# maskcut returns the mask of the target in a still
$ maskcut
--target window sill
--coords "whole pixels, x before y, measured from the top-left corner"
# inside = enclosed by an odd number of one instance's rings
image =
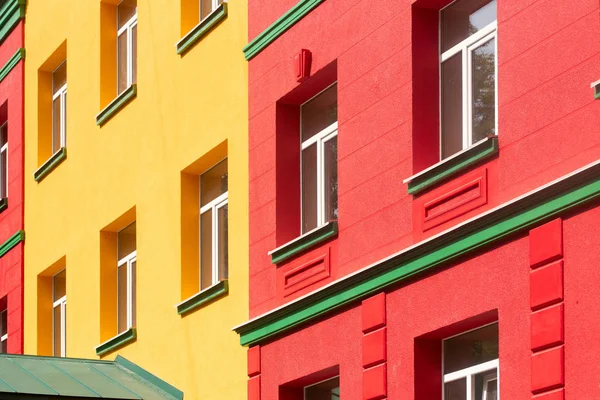
[[[131,328],[126,331],[112,338],[96,347],[95,349],[98,356],[102,356],[136,340],[137,337],[136,328]]]
[[[1,199],[0,200],[0,213],[7,209],[8,205],[8,200],[7,198],[3,198]]]
[[[66,159],[67,155],[66,147],[63,147],[55,153],[41,166],[34,172],[34,178],[38,183],[41,181],[51,172]]]
[[[595,100],[600,100],[600,80],[591,84],[591,86],[594,90],[594,96]]]
[[[176,44],[177,54],[182,55],[190,49],[202,38],[208,33],[227,16],[228,7],[225,2],[220,5],[209,15],[197,25],[193,28]]]
[[[183,315],[199,308],[228,293],[228,280],[223,280],[214,285],[203,290],[189,298],[176,305],[177,311],[179,315]]]
[[[96,122],[98,126],[102,126],[122,109],[126,105],[137,96],[137,84],[133,84],[120,94],[103,109],[96,117]]]
[[[418,194],[463,171],[484,160],[492,157],[498,153],[498,139],[496,135],[492,135],[476,143],[469,148],[457,153],[452,156],[441,161],[415,175],[404,180],[403,183],[408,183],[408,193],[414,195]]]
[[[269,252],[273,264],[278,264],[304,251],[333,237],[337,236],[338,232],[338,225],[337,221],[331,221],[320,227],[316,228],[285,244]]]

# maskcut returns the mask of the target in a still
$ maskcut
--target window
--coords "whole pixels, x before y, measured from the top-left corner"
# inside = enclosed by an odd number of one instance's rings
[[[137,0],[124,0],[117,6],[117,20],[118,38],[117,42],[118,60],[118,94],[120,94],[136,82],[137,68]]]
[[[496,0],[458,0],[440,11],[440,52],[441,100],[441,158],[444,159],[497,132],[496,91],[497,59],[496,23]]]
[[[67,69],[66,60],[52,72],[52,86],[53,90],[52,103],[52,155],[62,148],[66,146],[66,111],[67,89]]]
[[[204,20],[207,16],[213,12],[219,5],[223,3],[223,0],[200,0],[200,21]]]
[[[498,381],[498,323],[490,325],[444,340],[443,344],[444,388],[444,400],[499,400]]]
[[[67,303],[66,296],[66,269],[53,276],[53,356],[64,357],[66,356],[66,307]]]
[[[135,222],[118,232],[117,245],[118,260],[117,273],[118,309],[117,313],[118,317],[118,333],[122,333],[136,325],[136,224]]]
[[[0,312],[0,353],[7,353],[8,332],[7,325],[7,310],[5,309],[1,311]]]
[[[337,191],[337,84],[334,84],[301,106],[301,212],[301,220],[302,234],[324,225],[331,220],[337,220],[338,216]]]
[[[228,272],[228,165],[226,158],[200,176],[200,290],[205,289],[227,278]]]
[[[340,380],[338,376],[334,378],[312,385],[308,386],[304,388],[304,400],[340,400]]]
[[[7,123],[4,123],[0,128],[0,199],[8,197],[8,136]]]

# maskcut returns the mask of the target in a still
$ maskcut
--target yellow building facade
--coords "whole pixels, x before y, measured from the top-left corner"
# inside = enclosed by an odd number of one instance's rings
[[[184,392],[186,399],[241,399],[246,397],[246,355],[231,327],[248,318],[248,218],[247,65],[241,50],[247,40],[247,3],[188,0],[29,0],[26,9],[25,44],[27,55],[25,73],[25,185],[24,349],[26,354],[109,359],[121,355]]]

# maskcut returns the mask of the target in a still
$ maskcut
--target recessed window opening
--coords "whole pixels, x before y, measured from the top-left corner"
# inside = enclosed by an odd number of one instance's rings
[[[118,333],[123,333],[136,325],[136,265],[137,261],[136,242],[136,224],[135,222],[118,232],[118,247],[117,251],[118,255],[117,278],[117,295]]]
[[[499,366],[498,351],[498,324],[494,323],[444,340],[443,345],[443,395],[444,400],[499,400],[498,370]]]
[[[5,308],[4,310],[0,311],[0,353],[7,353],[8,337],[7,315],[7,311]]]
[[[225,158],[200,176],[200,291],[216,284],[228,278],[228,162]]]
[[[117,46],[118,58],[118,94],[120,94],[136,82],[137,68],[137,0],[124,0],[117,6],[118,34]]]
[[[223,0],[200,0],[200,21],[204,20],[207,16],[211,14],[219,5],[223,3]]]
[[[304,387],[304,400],[340,400],[340,380],[339,376],[311,385]]]
[[[0,126],[0,198],[8,198],[8,123],[6,122]]]
[[[301,144],[301,233],[305,233],[324,225],[329,221],[338,219],[337,149],[338,116],[337,111],[337,83],[335,83],[302,105],[300,122]]]
[[[440,157],[444,159],[466,148],[490,135],[497,135],[497,5],[496,0],[457,0],[440,11],[440,45],[441,117],[441,142]]]
[[[53,276],[53,355],[59,357],[66,357],[66,308],[67,304],[66,291],[66,269]]]
[[[67,67],[66,60],[52,72],[52,86],[53,90],[52,105],[52,155],[62,148],[66,146],[66,111],[67,89]]]

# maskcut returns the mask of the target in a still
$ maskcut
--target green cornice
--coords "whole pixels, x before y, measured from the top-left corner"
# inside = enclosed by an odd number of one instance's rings
[[[7,198],[4,198],[0,199],[0,213],[8,208],[8,200]]]
[[[65,147],[63,147],[54,154],[41,166],[34,172],[34,179],[38,182],[40,182],[61,163],[66,159],[67,155],[67,151]]]
[[[115,363],[128,370],[138,376],[142,378],[154,386],[158,388],[177,400],[183,400],[184,393],[178,389],[142,368],[121,356],[117,355],[115,359]]]
[[[408,193],[413,195],[418,194],[471,167],[482,161],[492,157],[498,153],[498,138],[495,136],[491,136],[458,154],[441,162],[419,174],[407,179],[408,183]]]
[[[186,314],[194,310],[203,306],[219,297],[228,293],[228,280],[224,280],[200,292],[179,304],[177,306],[177,312],[181,315]]]
[[[103,109],[96,117],[96,122],[98,126],[102,126],[115,115],[128,103],[137,96],[137,84],[133,84],[120,94]]]
[[[0,69],[0,82],[2,82],[6,77],[19,62],[20,61],[25,58],[25,48],[21,48],[16,51],[14,55],[10,57],[8,61]]]
[[[331,221],[326,224],[318,228],[311,231],[295,240],[292,241],[270,252],[272,264],[277,264],[304,251],[337,235],[338,231],[338,226],[337,221]]]
[[[299,21],[325,0],[300,0],[294,6],[257,36],[244,47],[243,50],[246,60],[250,60],[274,41],[281,35]]]
[[[233,329],[239,334],[242,345],[255,345],[343,307],[386,289],[414,275],[444,265],[460,257],[471,254],[485,246],[495,244],[512,235],[529,230],[537,225],[600,197],[600,161],[528,194],[502,205],[430,239],[417,244],[380,262],[370,266],[271,312],[258,317]]]
[[[5,4],[0,8],[0,43],[2,43],[10,33],[12,30],[25,15],[26,0],[7,0]]]
[[[97,356],[102,356],[115,350],[133,341],[137,338],[136,328],[131,328],[126,331],[103,343],[95,348]]]
[[[5,243],[0,244],[0,257],[4,256],[5,254],[13,248],[19,243],[25,239],[25,233],[23,230],[19,230],[4,242]]]
[[[222,21],[227,16],[228,8],[227,3],[221,3],[215,10],[189,32],[176,44],[177,54],[183,55],[185,53],[203,37]]]

